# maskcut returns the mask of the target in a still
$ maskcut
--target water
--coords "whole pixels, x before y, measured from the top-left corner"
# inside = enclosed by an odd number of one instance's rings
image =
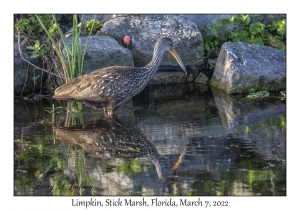
[[[118,112],[118,118],[113,121],[105,121],[102,109],[97,110],[73,101],[60,103],[51,99],[36,102],[15,100],[14,109],[14,195],[156,195],[210,195],[286,195],[286,101],[280,99],[280,95],[271,92],[269,99],[251,100],[245,99],[245,95],[229,96],[217,90],[191,84],[183,85],[153,86],[148,87],[140,94],[122,106]]]

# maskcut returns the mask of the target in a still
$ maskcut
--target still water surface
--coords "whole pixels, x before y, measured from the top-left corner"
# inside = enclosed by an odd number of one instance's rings
[[[190,84],[183,85],[153,86],[148,87],[140,94],[122,106],[117,113],[118,118],[113,121],[106,120],[101,109],[94,109],[83,104],[72,101],[60,103],[52,99],[34,102],[15,99],[14,110],[14,195],[156,195],[210,195],[286,195],[286,101],[281,99],[279,94],[272,93],[269,99],[249,100],[245,99],[245,95],[230,96],[216,90]]]

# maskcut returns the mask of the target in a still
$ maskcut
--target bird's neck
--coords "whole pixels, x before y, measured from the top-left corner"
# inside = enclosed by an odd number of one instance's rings
[[[155,48],[154,51],[153,56],[151,62],[147,65],[145,67],[149,72],[149,73],[154,75],[154,74],[158,69],[162,60],[164,52],[164,51],[158,49],[160,48]]]

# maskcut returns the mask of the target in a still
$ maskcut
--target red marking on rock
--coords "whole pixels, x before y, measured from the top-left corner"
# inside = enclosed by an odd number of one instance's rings
[[[124,43],[127,45],[131,44],[130,43],[130,38],[131,40],[130,35],[129,37],[128,35],[124,37]]]

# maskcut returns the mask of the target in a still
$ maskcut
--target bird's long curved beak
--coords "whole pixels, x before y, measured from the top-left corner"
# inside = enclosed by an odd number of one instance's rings
[[[169,50],[170,54],[173,55],[173,56],[179,64],[185,73],[186,75],[187,73],[187,71],[181,59],[177,53],[174,48],[171,48],[171,50]]]

